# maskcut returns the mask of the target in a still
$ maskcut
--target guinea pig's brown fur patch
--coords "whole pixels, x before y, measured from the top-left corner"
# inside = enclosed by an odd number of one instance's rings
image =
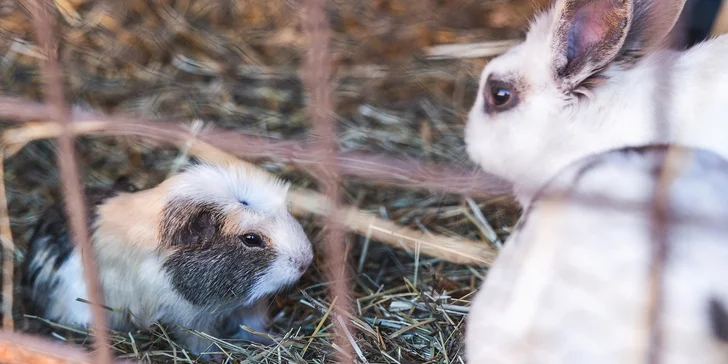
[[[107,200],[98,207],[96,225],[96,245],[105,246],[101,249],[138,249],[144,251],[157,249],[159,240],[160,212],[164,207],[166,192],[165,186],[161,185],[152,189],[130,193],[122,193]],[[130,244],[134,246],[125,247]]]

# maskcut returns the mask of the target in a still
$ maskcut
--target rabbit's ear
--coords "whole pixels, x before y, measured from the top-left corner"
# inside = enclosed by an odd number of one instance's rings
[[[632,22],[621,52],[626,57],[633,57],[645,54],[661,44],[675,25],[687,0],[633,0],[633,17]]]
[[[627,36],[632,18],[632,0],[561,0],[557,3],[554,30],[552,41],[555,53],[553,62],[562,87],[566,91],[570,91],[578,87],[582,82],[614,60],[622,47]]]

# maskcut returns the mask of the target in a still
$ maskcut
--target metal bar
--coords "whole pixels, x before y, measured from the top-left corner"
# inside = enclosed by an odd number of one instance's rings
[[[383,155],[358,152],[337,152],[334,159],[320,159],[309,143],[301,141],[284,141],[261,137],[255,137],[232,131],[208,127],[196,133],[194,137],[227,152],[247,160],[274,159],[291,163],[308,170],[316,168],[327,170],[338,164],[341,174],[363,178],[401,187],[424,189],[434,192],[450,193],[482,198],[510,194],[510,185],[498,177],[485,173],[478,168],[471,169],[455,168],[439,163],[424,163],[413,158],[400,157],[396,159]],[[179,121],[160,121],[129,117],[121,115],[107,115],[96,112],[73,110],[73,121],[97,121],[107,123],[105,127],[112,134],[133,135],[165,141],[170,140],[174,141],[189,140],[193,133]],[[45,121],[53,118],[53,111],[45,105],[16,98],[0,97],[0,117],[30,121]]]
[[[15,248],[10,225],[9,215],[5,185],[4,164],[4,158],[0,161],[0,238],[2,242],[3,259],[2,260],[3,270],[2,291],[2,298],[3,330],[14,330],[14,325],[12,311],[14,299],[13,295],[14,291],[14,264]],[[4,155],[5,149],[0,147],[0,153]]]
[[[10,332],[3,329],[0,333],[0,363],[9,364],[43,363],[54,364],[94,364],[98,363],[90,354],[81,349],[74,346],[66,345],[36,336]],[[128,361],[115,361],[114,364],[124,364],[129,363]]]
[[[329,51],[330,30],[326,10],[326,0],[306,0],[302,18],[304,31],[310,39],[310,45],[303,65],[304,83],[311,94],[310,114],[313,130],[310,139],[316,142],[313,156],[324,163],[325,168],[318,168],[318,177],[323,187],[324,192],[330,200],[333,211],[337,211],[341,203],[340,188],[341,168],[336,156],[337,147],[336,138],[336,126],[333,116],[333,87],[331,83],[332,67]],[[340,320],[339,317],[348,317],[351,303],[346,254],[343,224],[335,213],[326,216],[326,231],[324,237],[326,266],[325,270],[329,283],[329,293],[332,300],[336,300],[333,309],[334,316],[332,321],[340,324],[334,326],[334,341],[341,349],[336,356],[339,363],[353,363],[353,346],[356,342],[347,339],[346,333],[351,332],[349,320]]]
[[[40,62],[40,68],[45,84],[44,94],[50,105],[53,114],[50,119],[57,121],[63,126],[63,131],[57,140],[59,152],[59,166],[65,201],[65,209],[69,219],[71,232],[75,243],[80,250],[84,269],[84,279],[87,285],[87,292],[92,302],[91,306],[92,314],[92,327],[95,332],[94,345],[97,351],[95,362],[103,364],[111,363],[112,359],[106,327],[103,296],[98,278],[98,271],[89,236],[86,203],[83,195],[75,153],[74,138],[69,126],[71,122],[70,115],[70,109],[64,97],[64,90],[62,72],[57,62],[53,36],[54,17],[50,14],[48,6],[44,0],[36,0],[32,11],[38,44],[46,56],[46,61]]]

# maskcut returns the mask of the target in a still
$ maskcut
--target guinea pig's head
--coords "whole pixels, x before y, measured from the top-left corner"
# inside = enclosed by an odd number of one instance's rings
[[[605,108],[620,108],[615,99],[620,95],[608,95],[607,80],[624,79],[615,76],[634,65],[640,58],[663,40],[680,13],[684,0],[668,0],[661,2],[654,0],[555,0],[554,5],[534,18],[525,40],[489,62],[482,71],[474,104],[468,114],[464,136],[469,157],[486,171],[516,183],[525,183],[536,189],[557,171],[573,160],[590,154],[602,146],[617,147],[624,137],[620,131],[606,130],[612,124],[602,121],[604,112],[600,107],[588,108],[596,99]],[[631,97],[626,92],[622,97]]]
[[[292,216],[287,207],[287,195],[289,184],[240,162],[226,162],[219,164],[202,163],[194,165],[166,181],[166,199],[160,220],[160,250],[166,258],[164,266],[174,288],[182,297],[196,305],[250,304],[263,296],[276,293],[296,283],[312,262],[313,252],[311,244],[298,221]]]

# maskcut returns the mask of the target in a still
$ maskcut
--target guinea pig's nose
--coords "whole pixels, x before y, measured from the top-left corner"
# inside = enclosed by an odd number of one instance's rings
[[[298,268],[300,273],[304,273],[310,265],[311,261],[309,260],[307,260],[303,259],[305,260],[300,260],[296,263],[298,263]]]
[[[312,261],[305,259],[295,259],[291,258],[290,261],[293,266],[298,269],[299,273],[303,274],[307,269]]]

